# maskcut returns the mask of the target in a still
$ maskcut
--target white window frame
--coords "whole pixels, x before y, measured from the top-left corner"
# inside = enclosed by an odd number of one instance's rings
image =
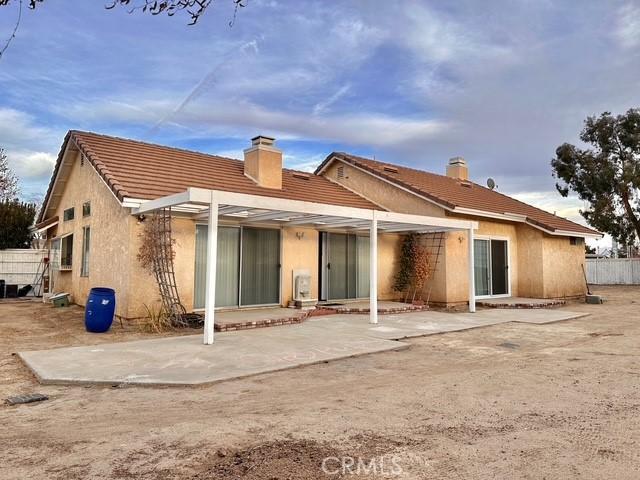
[[[495,295],[476,295],[475,298],[478,299],[503,298],[510,297],[512,296],[511,273],[512,268],[511,255],[511,239],[506,236],[480,235],[475,235],[473,240],[495,240],[506,241],[507,251],[507,293]],[[492,287],[492,267],[491,248],[489,247],[488,255],[489,263],[489,282],[490,290]]]
[[[62,265],[63,255],[63,240],[71,236],[73,237],[74,233],[72,232],[60,236],[56,238],[60,240],[59,260],[59,264],[58,271],[70,271],[73,269],[74,245],[75,239],[71,240],[72,250],[72,255],[71,264],[67,265],[67,264]]]

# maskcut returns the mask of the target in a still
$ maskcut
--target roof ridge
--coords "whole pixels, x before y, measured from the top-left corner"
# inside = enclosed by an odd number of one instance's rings
[[[402,164],[398,163],[385,162],[378,160],[351,154],[347,152],[335,152],[335,153],[349,156],[373,162],[384,165],[387,165],[399,167],[416,172],[423,174],[426,174],[443,178],[447,179],[451,181],[456,181],[457,179],[433,172],[425,170],[419,169]],[[475,183],[475,182],[468,180],[475,185],[480,185]]]
[[[166,149],[178,152],[182,152],[205,156],[237,162],[244,163],[243,160],[238,159],[205,152],[167,145],[129,138],[112,135],[108,135],[95,132],[72,129],[68,132],[71,134],[79,134],[90,135],[103,138],[134,143],[142,145]],[[309,174],[324,178],[320,175],[317,175],[313,172],[307,172],[305,171],[282,167],[283,171],[297,172],[302,173]]]
[[[555,218],[565,221],[582,228],[586,228],[595,232],[593,228],[581,224],[574,221],[525,202],[504,193],[494,190],[488,188],[471,180],[465,180],[474,186],[482,189],[492,194],[496,194],[509,201],[514,202],[526,208],[535,210],[543,214],[552,216]],[[361,160],[374,163],[382,166],[387,165],[402,168],[411,172],[415,172],[421,175],[436,177],[457,183],[460,183],[459,179],[403,165],[368,158],[344,152],[334,152],[335,155],[341,155],[352,158],[356,161]],[[375,172],[375,173],[405,186],[418,189],[423,190],[412,183],[398,178],[392,175],[387,175],[382,172]],[[504,211],[501,213],[508,214],[523,215],[529,222],[539,223],[541,222],[533,218],[528,214],[518,214],[514,212]],[[452,203],[440,195],[431,192],[424,192],[445,203]],[[481,212],[486,210],[477,209]],[[556,230],[556,228],[551,229]]]

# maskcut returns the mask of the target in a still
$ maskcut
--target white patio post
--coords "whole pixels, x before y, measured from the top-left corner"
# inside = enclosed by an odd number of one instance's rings
[[[468,228],[468,258],[469,266],[468,270],[469,292],[469,312],[473,313],[476,311],[475,296],[475,277],[474,273],[475,269],[474,252],[474,232],[473,228]]]
[[[377,256],[377,220],[375,211],[373,211],[373,217],[371,221],[370,228],[370,294],[370,323],[374,324],[378,324],[378,310],[377,297],[378,293],[377,288],[377,265],[378,261]]]
[[[214,339],[215,306],[217,255],[218,212],[218,204],[217,199],[212,191],[209,212],[208,226],[207,249],[206,279],[205,302],[204,342],[205,345],[213,344]]]

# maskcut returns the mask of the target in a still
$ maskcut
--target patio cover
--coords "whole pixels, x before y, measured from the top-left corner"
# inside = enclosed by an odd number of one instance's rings
[[[368,230],[370,239],[370,323],[378,323],[377,300],[377,233],[425,233],[467,230],[469,238],[468,258],[469,302],[469,312],[475,312],[474,263],[473,238],[478,225],[475,221],[417,215],[349,207],[256,195],[198,188],[190,188],[183,192],[144,202],[131,212],[136,215],[171,207],[172,211],[196,218],[208,218],[208,231],[205,310],[204,344],[213,344],[214,338],[217,241],[218,216],[228,216],[240,220],[244,225],[256,222],[275,222],[284,227],[302,225],[320,229],[337,229],[355,231]]]

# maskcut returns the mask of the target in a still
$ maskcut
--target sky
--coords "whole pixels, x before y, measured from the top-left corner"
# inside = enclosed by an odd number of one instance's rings
[[[104,10],[105,0],[46,0],[33,11],[25,8],[17,35],[0,60],[0,142],[20,180],[24,198],[37,199],[43,197],[60,146],[67,129],[88,130],[239,158],[255,134],[273,135],[285,155],[285,166],[310,171],[332,151],[344,151],[443,174],[449,157],[465,156],[473,180],[484,185],[489,176],[495,179],[499,191],[584,224],[578,212],[584,205],[576,198],[563,199],[555,189],[550,166],[556,147],[565,142],[576,143],[585,117],[607,111],[621,113],[640,104],[640,2],[519,0],[481,2],[473,0],[451,2],[370,0],[320,1],[248,0],[230,27],[234,7],[231,0],[216,0],[195,26],[189,26],[187,15],[154,16],[121,8]],[[0,10],[0,45],[9,37],[18,13],[18,0]]]

